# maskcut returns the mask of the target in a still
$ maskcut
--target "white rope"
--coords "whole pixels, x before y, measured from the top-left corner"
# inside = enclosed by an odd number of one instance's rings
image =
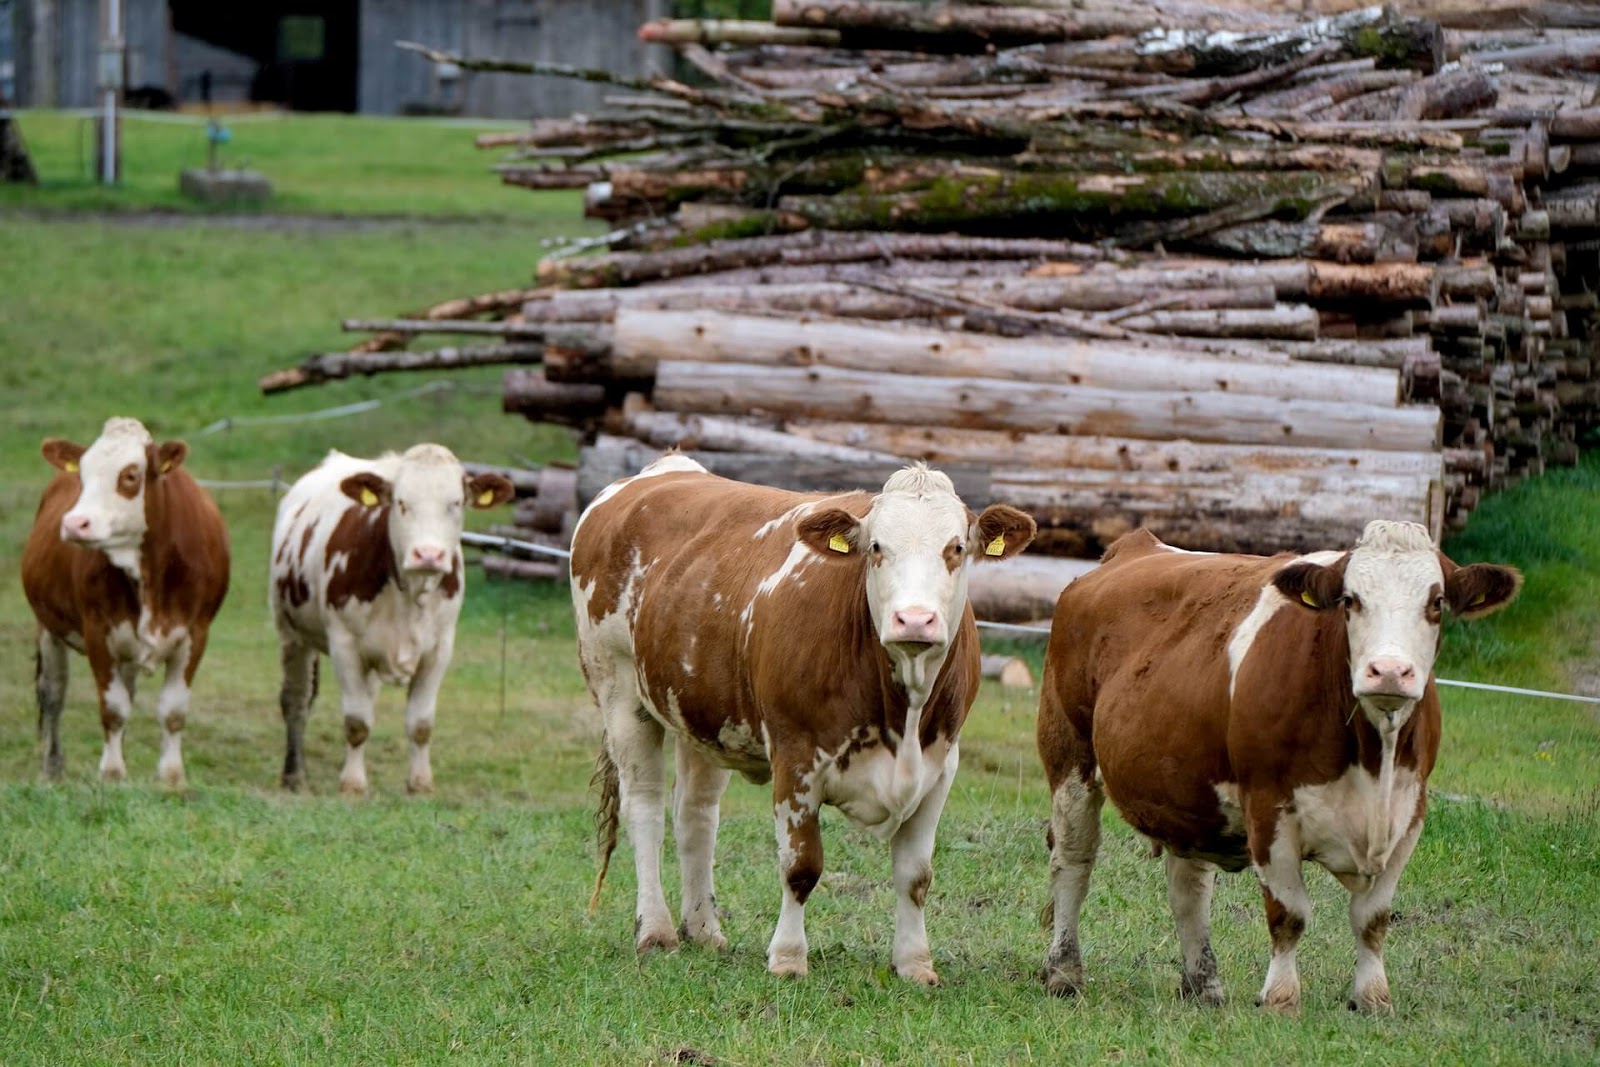
[[[187,435],[191,437],[202,437],[243,426],[288,424],[342,418],[374,410],[386,404],[458,388],[456,383],[446,380],[435,380],[414,388],[388,396],[308,412],[247,416],[232,416],[221,418]]]

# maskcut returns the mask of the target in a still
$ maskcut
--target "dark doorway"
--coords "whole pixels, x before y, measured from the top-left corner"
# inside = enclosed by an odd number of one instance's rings
[[[248,4],[217,4],[208,0],[171,0],[173,31],[255,62],[247,98],[305,111],[353,111],[357,108],[359,0],[261,0]],[[187,100],[199,99],[202,87],[213,83],[203,70],[180,70],[180,95]]]

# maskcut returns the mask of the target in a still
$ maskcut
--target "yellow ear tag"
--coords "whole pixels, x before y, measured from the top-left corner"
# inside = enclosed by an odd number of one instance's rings
[[[991,556],[1002,556],[1005,550],[1005,538],[1003,534],[999,534],[985,548],[986,555]]]
[[[1487,598],[1486,593],[1479,593],[1474,599],[1469,606],[1476,606],[1485,602]]]
[[[378,503],[378,497],[373,491],[367,488],[362,488],[360,501],[366,507],[375,507]]]
[[[1303,591],[1301,597],[1302,601],[1307,605],[1313,608],[1319,607],[1319,604],[1309,591]]]
[[[161,473],[167,473],[172,469],[173,463],[170,459],[161,465]]]
[[[847,554],[852,550],[849,543],[841,534],[833,534],[829,541],[829,548],[834,551],[845,554]]]
[[[67,472],[76,472],[78,469],[78,462],[69,460],[65,462],[63,469]]]
[[[477,502],[480,507],[488,507],[493,503],[496,491],[492,490],[486,490],[479,495]]]

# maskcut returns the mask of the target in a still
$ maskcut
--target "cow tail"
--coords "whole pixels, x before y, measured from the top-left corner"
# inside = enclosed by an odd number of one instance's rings
[[[595,817],[596,843],[600,865],[589,907],[591,913],[597,909],[612,855],[617,845],[620,816],[620,786],[617,768],[603,739],[589,787],[599,790],[599,802]]]

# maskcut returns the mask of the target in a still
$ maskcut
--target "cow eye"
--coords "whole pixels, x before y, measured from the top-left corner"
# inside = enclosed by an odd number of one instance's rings
[[[1446,599],[1443,595],[1439,595],[1434,598],[1433,603],[1435,610],[1442,613],[1446,606]]]
[[[881,553],[881,548],[879,542],[873,539],[869,546],[869,551],[874,554]]]
[[[1360,598],[1356,595],[1352,593],[1345,593],[1341,599],[1344,603],[1347,609],[1359,612],[1362,606]]]

